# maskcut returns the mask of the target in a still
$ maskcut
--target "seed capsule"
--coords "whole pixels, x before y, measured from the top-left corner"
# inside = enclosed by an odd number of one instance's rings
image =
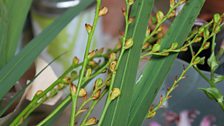
[[[176,49],[178,47],[178,43],[176,42],[174,43],[172,43],[171,48],[172,49]]]
[[[220,23],[221,22],[221,18],[220,14],[215,14],[213,18],[214,19],[214,23]]]
[[[74,70],[74,71],[71,72],[71,78],[74,79],[78,77],[78,72]]]
[[[144,50],[150,47],[148,46],[150,45],[147,41],[146,44],[145,42],[142,48]]]
[[[114,61],[116,58],[116,54],[115,53],[111,53],[109,56],[109,60],[112,61]]]
[[[153,49],[152,47],[152,52],[156,52],[160,50],[161,47],[160,44],[154,44]]]
[[[117,61],[114,61],[110,63],[110,67],[109,67],[111,72],[115,72],[116,71],[115,68],[116,70]]]
[[[93,27],[91,27],[93,26],[89,24],[85,24],[85,26],[87,33],[91,33]]]
[[[158,11],[156,15],[157,22],[161,22],[163,20],[164,16],[163,12],[162,11]]]
[[[110,95],[110,99],[111,101],[115,99],[120,96],[121,93],[119,88],[113,88],[111,94]]]
[[[76,85],[72,84],[70,84],[70,90],[73,96],[77,91],[77,89]]]
[[[101,90],[98,90],[98,91],[94,93],[92,97],[93,97],[93,100],[97,100],[100,96],[101,94]]]
[[[88,68],[86,72],[85,78],[86,76],[87,80],[91,75],[92,73],[92,69]]]
[[[108,8],[106,7],[102,7],[104,8],[100,9],[99,14],[99,16],[105,16],[108,12]]]
[[[88,57],[89,59],[92,58],[96,55],[96,51],[95,50],[91,50],[93,51],[89,52]]]
[[[133,39],[131,38],[129,39],[125,42],[124,48],[127,49],[131,48],[133,45]]]
[[[43,93],[43,90],[38,90],[35,94],[35,96],[37,96]]]
[[[86,123],[84,124],[87,126],[96,125],[98,121],[97,120],[95,117],[91,117],[93,118],[88,119]]]
[[[130,24],[134,22],[134,18],[130,17],[128,20],[129,25]]]
[[[203,49],[207,50],[205,49],[208,49],[210,46],[210,42],[206,42],[205,44],[204,42]]]
[[[134,4],[134,0],[128,0],[128,5],[130,6]]]
[[[103,79],[102,78],[98,78],[95,82],[94,87],[94,89],[99,89],[99,88],[103,83]]]
[[[81,97],[85,97],[87,95],[87,91],[86,90],[82,88],[79,92],[79,96]]]
[[[76,55],[73,59],[73,65],[77,65],[79,62],[78,56],[77,58]]]

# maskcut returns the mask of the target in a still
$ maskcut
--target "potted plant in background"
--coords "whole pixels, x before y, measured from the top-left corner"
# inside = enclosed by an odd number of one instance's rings
[[[198,54],[205,50],[210,46],[207,40],[214,37],[220,29],[220,25],[223,17],[219,14],[215,15],[212,21],[198,29],[191,31],[194,21],[198,15],[203,5],[204,0],[200,0],[196,1],[192,0],[187,1],[183,0],[176,2],[173,0],[170,1],[170,11],[165,15],[160,11],[156,13],[156,16],[151,16],[151,20],[155,24],[155,28],[147,28],[150,15],[154,0],[138,0],[134,1],[130,0],[126,0],[126,9],[123,11],[126,25],[125,30],[121,37],[120,42],[115,48],[106,52],[101,49],[97,49],[92,51],[89,50],[99,16],[104,16],[109,10],[105,7],[101,7],[101,0],[97,0],[95,17],[93,24],[85,24],[88,36],[87,44],[83,62],[79,62],[79,58],[75,57],[70,67],[49,87],[45,91],[39,90],[29,104],[19,114],[15,114],[9,125],[22,125],[33,111],[47,100],[53,97],[60,90],[66,87],[70,87],[70,94],[58,104],[58,105],[47,117],[37,124],[39,126],[49,124],[66,105],[70,102],[72,103],[71,115],[69,125],[73,126],[77,120],[77,116],[86,112],[85,117],[77,124],[84,125],[110,125],[123,126],[129,125],[133,126],[137,125],[141,125],[146,116],[151,119],[155,114],[157,110],[169,99],[172,91],[177,87],[178,83],[182,80],[189,69],[204,62],[204,58],[198,56]],[[67,23],[80,11],[89,5],[93,1],[84,0],[76,7],[72,8],[67,11],[59,18],[58,18],[38,36],[31,41],[19,54],[9,60],[7,64],[0,70],[0,81],[1,85],[0,92],[1,99],[13,85],[14,82],[19,79],[32,62],[38,55]],[[198,52],[192,52],[192,59],[190,63],[176,79],[164,96],[161,96],[159,104],[154,107],[150,107],[153,101],[168,73],[174,60],[179,52],[186,51],[194,42],[199,42],[203,43]],[[223,97],[219,89],[214,86],[218,77],[221,81],[222,76],[215,76],[214,71],[216,68],[216,61],[213,54],[210,59],[211,72],[212,72],[211,88],[202,89],[208,97],[218,102],[221,108],[223,105]],[[186,2],[186,4],[181,12],[177,16],[165,35],[161,35],[162,31],[161,25],[168,19],[175,16],[175,9]],[[105,94],[106,101],[103,109],[98,122],[95,117],[90,116],[95,106],[101,99]],[[145,59],[147,62],[143,72],[136,81],[136,78],[138,65],[141,58]],[[85,87],[89,81],[96,77],[97,79],[94,84],[93,90],[88,96]],[[19,3],[14,2],[1,1],[6,10],[11,6],[19,5]],[[105,79],[97,78],[97,75],[107,72],[107,76]],[[78,100],[83,100],[81,106],[77,106]],[[89,109],[85,108],[87,103],[91,103]],[[27,13],[30,4],[27,4],[25,10]],[[20,21],[23,22],[26,14],[21,13],[23,20]],[[213,40],[211,46],[213,50],[215,45]],[[17,10],[8,11],[13,14]],[[95,61],[100,58],[102,62]],[[31,50],[34,53],[30,54]],[[28,0],[22,2],[27,2]]]

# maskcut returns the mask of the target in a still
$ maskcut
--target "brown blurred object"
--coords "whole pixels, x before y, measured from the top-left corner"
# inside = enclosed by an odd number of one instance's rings
[[[103,31],[108,34],[113,36],[114,37],[118,36],[120,31],[124,30],[123,29],[124,23],[124,17],[121,10],[122,10],[123,7],[125,7],[125,2],[122,0],[103,0],[102,5],[103,6],[107,7],[109,10],[108,14],[107,15],[103,17]]]
[[[200,18],[206,20],[210,20],[213,16],[213,14],[218,13],[224,13],[224,0],[206,0],[206,1],[201,13]]]

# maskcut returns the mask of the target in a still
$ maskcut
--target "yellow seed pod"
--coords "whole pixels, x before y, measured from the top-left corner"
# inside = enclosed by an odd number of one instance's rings
[[[85,26],[87,33],[91,33],[93,27],[91,27],[93,26],[89,24],[85,24]]]
[[[63,77],[63,82],[66,84],[70,84],[71,82],[71,78],[69,77],[65,77],[64,79]]]
[[[85,97],[87,95],[87,91],[83,88],[79,91],[79,96],[81,97]]]
[[[149,42],[148,42],[144,43],[144,44],[142,48],[144,50],[150,47],[148,46],[150,45]]]
[[[109,67],[111,72],[115,72],[116,70],[117,61],[113,61],[111,62]]]
[[[43,90],[38,90],[35,94],[35,96],[37,96],[43,93]]]
[[[108,8],[106,7],[102,7],[104,8],[101,8],[99,12],[99,16],[105,16],[108,12]]]
[[[154,111],[150,112],[149,113],[147,116],[148,120],[149,119],[153,118],[156,114],[156,112]]]
[[[111,94],[110,95],[110,99],[111,101],[115,99],[120,96],[121,92],[119,88],[113,88]]]
[[[111,53],[109,56],[109,60],[112,61],[114,61],[116,58],[116,53]]]
[[[96,55],[96,51],[95,50],[91,50],[93,51],[89,52],[88,57],[89,59],[92,58]]]
[[[73,95],[77,92],[77,88],[76,85],[72,84],[70,84],[70,90]]]
[[[128,5],[130,6],[134,4],[134,0],[128,0]]]
[[[163,20],[164,16],[163,12],[162,11],[158,11],[156,14],[156,16],[157,22],[161,22]]]
[[[101,90],[98,90],[98,91],[94,93],[92,97],[94,101],[95,100],[99,99],[99,98],[101,94]]]
[[[206,42],[205,44],[204,42],[203,49],[208,49],[210,46],[210,42]]]
[[[98,121],[97,120],[95,117],[91,117],[93,118],[88,119],[85,124],[87,126],[96,125]]]
[[[129,39],[125,42],[124,48],[127,49],[131,48],[133,45],[133,39],[131,38]]]
[[[130,24],[134,22],[134,18],[132,17],[131,16],[128,20],[129,25]]]

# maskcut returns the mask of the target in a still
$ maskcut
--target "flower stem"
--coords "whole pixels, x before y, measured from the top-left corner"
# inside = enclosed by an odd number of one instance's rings
[[[91,43],[96,27],[99,17],[99,13],[101,2],[101,0],[97,0],[97,4],[96,11],[93,23],[93,25],[88,37],[87,44],[84,56],[84,61],[82,67],[81,73],[78,81],[77,88],[77,92],[73,94],[74,93],[71,93],[72,101],[72,109],[70,118],[70,122],[69,124],[70,126],[74,126],[75,124],[76,106],[77,104],[78,94],[81,88],[81,86],[83,79],[86,68],[88,61],[88,54],[90,49]]]

